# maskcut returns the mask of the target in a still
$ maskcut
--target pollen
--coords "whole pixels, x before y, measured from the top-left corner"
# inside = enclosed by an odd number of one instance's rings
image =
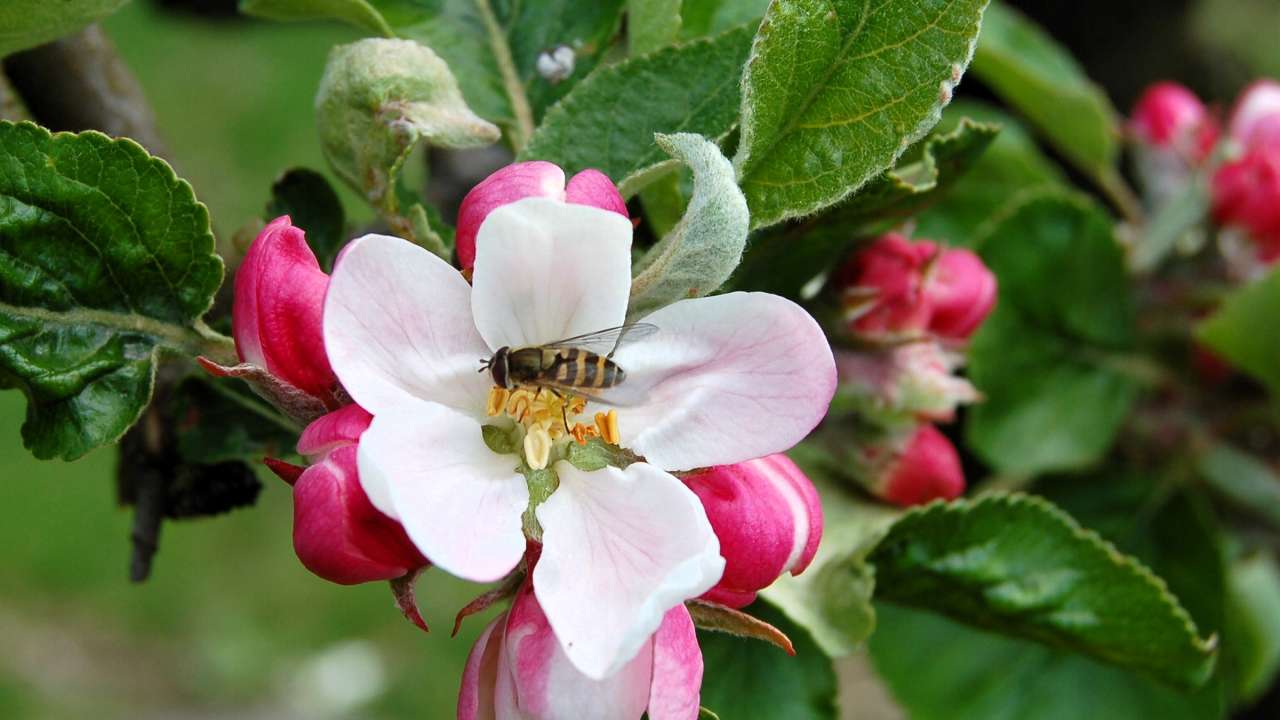
[[[486,404],[486,414],[491,417],[505,416],[524,427],[523,449],[526,461],[535,469],[545,468],[556,442],[566,438],[584,446],[593,438],[598,437],[611,444],[617,444],[619,439],[617,414],[614,410],[596,413],[593,422],[582,422],[577,419],[586,411],[587,400],[580,396],[554,392],[548,389],[521,387],[510,390],[496,386],[490,389]]]
[[[616,410],[610,409],[607,413],[597,412],[594,417],[595,425],[599,435],[605,442],[615,445],[619,444],[619,436],[617,415]]]
[[[530,467],[540,470],[545,469],[548,463],[553,445],[553,441],[546,429],[539,425],[535,425],[529,429],[524,438],[523,445],[526,460]]]

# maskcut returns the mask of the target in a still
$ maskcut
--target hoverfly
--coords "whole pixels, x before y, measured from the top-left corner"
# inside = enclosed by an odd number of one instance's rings
[[[626,371],[611,360],[613,355],[624,343],[648,337],[659,329],[651,323],[630,323],[541,345],[516,348],[502,346],[489,358],[481,361],[480,372],[489,372],[495,385],[508,390],[523,387],[546,389],[558,395],[574,394],[594,401],[604,401],[583,391],[608,389],[619,385],[626,379]]]

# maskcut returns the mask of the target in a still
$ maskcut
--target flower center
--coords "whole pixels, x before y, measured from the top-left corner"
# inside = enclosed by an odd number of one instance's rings
[[[507,416],[525,429],[523,447],[526,462],[534,469],[544,469],[548,464],[551,452],[556,442],[564,438],[571,438],[580,445],[586,445],[591,438],[598,437],[610,444],[618,444],[619,439],[617,415],[615,410],[594,413],[594,422],[589,424],[577,421],[577,417],[585,412],[587,399],[571,394],[562,394],[543,388],[517,388],[512,391],[495,385],[489,392],[486,411],[490,417]]]

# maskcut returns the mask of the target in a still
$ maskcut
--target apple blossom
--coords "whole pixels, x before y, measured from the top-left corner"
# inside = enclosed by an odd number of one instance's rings
[[[1228,125],[1229,136],[1244,150],[1266,145],[1280,145],[1280,82],[1270,79],[1263,79],[1255,82],[1243,92],[1234,109]]]
[[[925,273],[938,248],[931,242],[912,242],[898,234],[887,234],[856,253],[837,275],[836,281],[841,292],[841,300],[850,329],[857,335],[875,339],[923,332],[929,323],[931,308],[924,292]]]
[[[869,487],[875,494],[895,504],[906,506],[926,503],[936,499],[953,499],[964,493],[965,481],[959,457],[954,445],[932,424],[922,424],[912,433],[905,446],[880,476],[872,480]]]
[[[1166,81],[1153,84],[1146,89],[1135,105],[1129,125],[1135,136],[1148,147],[1170,152],[1190,165],[1201,163],[1211,151],[1218,135],[1218,126],[1203,103],[1192,91],[1178,83]]]
[[[487,215],[497,207],[527,197],[541,196],[576,204],[593,206],[627,216],[626,205],[613,183],[602,173],[593,169],[586,169],[573,176],[566,185],[564,170],[552,163],[543,161],[529,161],[508,165],[494,172],[469,191],[460,205],[455,239],[459,265],[466,271],[473,267],[476,253],[475,244],[478,231]]]
[[[238,356],[242,362],[258,366],[290,385],[331,404],[337,380],[326,356],[322,332],[321,315],[329,278],[320,267],[300,228],[294,227],[287,215],[275,219],[264,228],[250,247],[235,277],[235,300],[233,308],[233,332]]]
[[[997,279],[975,252],[963,248],[950,248],[940,252],[925,287],[925,295],[933,310],[927,328],[938,337],[955,340],[965,340],[975,332],[995,306],[997,293]]]
[[[958,405],[974,403],[982,397],[967,379],[956,374],[964,359],[962,354],[949,350],[938,342],[920,341],[885,348],[852,352],[846,351],[837,353],[837,365],[842,393],[857,401],[860,411],[866,416],[890,421],[905,416],[909,419],[949,422],[953,420]]]
[[[932,334],[945,339],[964,340],[972,334],[994,307],[996,296],[996,278],[974,252],[961,248],[944,248],[929,240],[910,241],[900,234],[887,234],[856,253],[837,275],[836,281],[851,331],[858,336],[874,341]]]
[[[682,604],[667,610],[657,630],[619,671],[604,679],[594,679],[580,672],[565,654],[531,587],[524,585],[509,610],[498,616],[482,633],[468,658],[459,695],[457,720],[577,720],[586,716],[603,720],[638,720],[646,711],[650,720],[694,720],[698,717],[703,663],[692,620]]]
[[[704,599],[734,608],[744,607],[754,601],[758,590],[765,588],[784,573],[799,574],[807,567],[816,552],[822,534],[823,518],[818,493],[804,473],[785,455],[777,454],[737,464],[713,467],[685,477],[684,482],[700,499],[720,543],[721,553],[725,560],[724,574],[714,588],[704,595]]]
[[[522,560],[527,535],[542,542],[541,556],[532,574],[533,593],[570,664],[590,679],[604,679],[626,667],[649,642],[669,610],[713,588],[724,570],[719,543],[698,497],[670,472],[740,462],[787,450],[822,419],[835,387],[834,359],[819,326],[804,310],[779,296],[740,292],[676,302],[640,319],[660,329],[646,341],[620,346],[612,359],[628,373],[614,404],[603,406],[588,397],[498,388],[476,369],[499,348],[538,345],[619,325],[626,319],[631,277],[631,222],[619,212],[533,195],[489,211],[476,234],[473,286],[443,260],[401,239],[371,234],[353,241],[338,261],[325,303],[325,348],[346,391],[375,417],[358,446],[359,477],[374,507],[402,523],[410,539],[431,563],[462,578],[487,582],[506,576]],[[579,467],[566,460],[568,444],[585,441],[589,428],[642,462]]]
[[[293,540],[295,551],[304,566],[320,577],[343,585],[401,577],[425,565],[426,561],[411,543],[400,525],[373,507],[359,481],[357,466],[357,443],[373,418],[357,405],[352,404],[319,418],[306,428],[296,449],[312,463],[303,470],[275,460],[267,464],[293,486],[294,508]]]
[[[1280,142],[1249,148],[1243,156],[1220,165],[1212,180],[1212,210],[1215,220],[1223,226],[1243,233],[1260,262],[1269,264],[1280,258]]]

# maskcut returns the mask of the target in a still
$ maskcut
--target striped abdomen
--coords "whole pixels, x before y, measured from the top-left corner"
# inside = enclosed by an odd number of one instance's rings
[[[571,348],[557,351],[554,361],[544,375],[546,381],[561,386],[588,389],[598,389],[614,387],[625,379],[625,371],[606,356],[583,350]]]

